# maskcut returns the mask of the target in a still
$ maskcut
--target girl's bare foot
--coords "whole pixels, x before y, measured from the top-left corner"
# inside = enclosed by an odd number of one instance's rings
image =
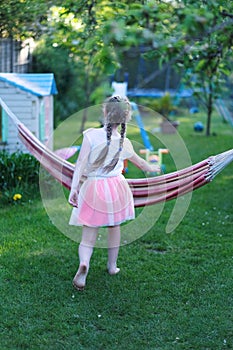
[[[84,290],[86,283],[86,279],[88,271],[87,266],[83,264],[81,264],[73,280],[73,285],[76,289],[80,291]]]
[[[111,275],[115,275],[119,273],[120,271],[120,267],[119,269],[116,265],[112,266],[111,267],[108,263],[107,267],[108,273]]]

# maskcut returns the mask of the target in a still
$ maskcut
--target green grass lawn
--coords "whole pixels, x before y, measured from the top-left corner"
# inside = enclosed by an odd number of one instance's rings
[[[233,348],[233,289],[233,244],[232,240],[233,208],[233,164],[231,164],[211,183],[193,193],[192,200],[186,215],[178,227],[170,234],[165,233],[166,224],[174,206],[174,201],[167,202],[157,223],[142,237],[133,243],[121,247],[119,258],[120,275],[110,277],[106,272],[107,249],[95,249],[85,291],[80,293],[73,289],[72,280],[78,266],[77,244],[60,233],[50,220],[39,198],[26,204],[1,207],[0,226],[1,245],[0,250],[1,315],[0,350],[15,349],[85,349],[90,350],[101,349],[154,349],[169,350],[175,349],[220,350]],[[219,117],[214,116],[212,130],[217,135],[208,137],[193,132],[193,123],[204,118],[201,114],[192,116],[188,115],[180,117],[180,133],[194,163],[231,148],[233,144],[233,132],[229,125],[222,123]],[[173,170],[174,165],[168,156],[165,160],[168,171]],[[129,178],[138,176],[137,170],[130,167]]]

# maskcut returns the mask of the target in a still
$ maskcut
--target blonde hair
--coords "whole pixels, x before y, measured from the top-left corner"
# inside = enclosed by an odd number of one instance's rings
[[[105,101],[103,105],[103,109],[104,113],[106,129],[106,145],[99,155],[93,164],[93,168],[96,169],[100,167],[104,162],[107,156],[111,142],[112,133],[112,129],[117,127],[121,125],[119,146],[118,150],[113,157],[112,161],[103,168],[103,172],[107,173],[113,170],[119,161],[120,153],[122,151],[126,132],[126,124],[131,118],[132,113],[130,101],[126,97],[116,96],[112,96]]]

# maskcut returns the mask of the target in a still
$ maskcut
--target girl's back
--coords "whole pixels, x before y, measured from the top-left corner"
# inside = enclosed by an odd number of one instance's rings
[[[112,177],[121,174],[123,167],[123,161],[131,157],[134,151],[131,142],[126,138],[125,138],[122,150],[120,153],[119,161],[118,162],[114,169],[107,173],[103,171],[104,167],[111,162],[119,147],[120,135],[117,130],[112,134],[111,141],[109,148],[108,153],[103,163],[97,169],[93,168],[93,164],[98,156],[98,155],[102,153],[104,148],[106,147],[106,131],[104,127],[99,129],[89,129],[84,132],[84,137],[87,137],[91,148],[88,157],[88,164],[85,175],[89,177],[96,176]]]

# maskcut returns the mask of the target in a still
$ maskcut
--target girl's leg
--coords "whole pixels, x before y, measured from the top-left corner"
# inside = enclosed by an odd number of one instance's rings
[[[80,263],[79,268],[74,278],[73,283],[74,287],[80,290],[84,289],[86,282],[86,278],[88,273],[90,261],[93,252],[93,248],[95,244],[98,232],[98,228],[84,226],[83,229],[82,236],[82,240],[79,246],[79,257]]]
[[[109,274],[113,275],[118,273],[120,270],[117,266],[117,260],[119,251],[121,235],[120,232],[120,226],[113,226],[108,228],[108,262],[107,266]]]

